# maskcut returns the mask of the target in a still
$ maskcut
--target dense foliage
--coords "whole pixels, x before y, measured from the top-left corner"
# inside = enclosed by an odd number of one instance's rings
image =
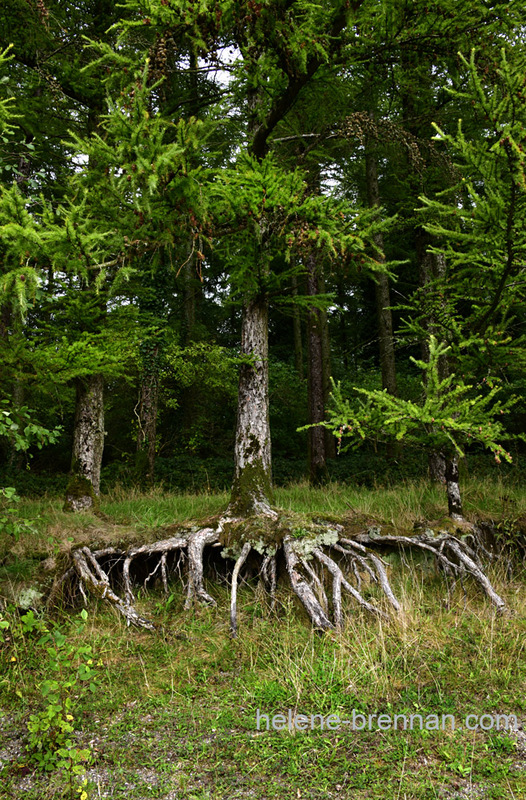
[[[227,486],[232,480],[238,376],[256,368],[260,356],[246,349],[241,325],[255,305],[268,315],[269,410],[275,483],[308,475],[308,460],[322,466],[309,473],[353,481],[421,472],[425,452],[438,448],[475,456],[488,446],[497,460],[520,457],[524,412],[516,398],[524,391],[524,230],[526,97],[521,3],[438,0],[408,4],[358,0],[331,3],[212,0],[129,0],[125,3],[41,1],[9,6],[1,10],[0,75],[0,396],[3,419],[22,419],[28,406],[35,431],[62,429],[33,459],[32,475],[19,475],[24,455],[8,436],[1,439],[1,484],[30,489],[62,487],[78,459],[79,409],[97,393],[99,438],[103,482],[160,482],[173,488]],[[339,455],[327,431],[313,437],[305,426],[325,420],[329,429],[365,439],[363,454]],[[403,449],[394,449],[389,438],[401,439]],[[331,375],[338,386],[331,404]]]

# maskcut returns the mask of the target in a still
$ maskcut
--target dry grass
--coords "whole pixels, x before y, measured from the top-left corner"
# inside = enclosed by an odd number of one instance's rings
[[[277,797],[356,800],[432,800],[518,798],[526,794],[526,748],[524,734],[480,730],[430,731],[256,731],[256,710],[272,715],[292,709],[304,714],[335,714],[347,719],[354,709],[362,714],[452,714],[461,722],[467,714],[513,713],[526,723],[526,582],[522,564],[517,563],[511,580],[503,568],[492,567],[491,580],[510,605],[511,614],[498,617],[472,582],[450,591],[434,567],[421,559],[405,565],[398,557],[391,559],[391,580],[404,609],[399,618],[390,622],[370,619],[348,603],[345,631],[321,636],[314,633],[289,593],[280,587],[275,615],[255,582],[241,582],[239,597],[239,639],[228,638],[227,586],[208,584],[218,601],[217,609],[199,608],[185,613],[183,587],[174,581],[169,599],[157,589],[139,593],[138,610],[162,624],[162,633],[152,634],[127,629],[111,610],[93,602],[84,640],[92,644],[99,665],[97,693],[75,710],[79,740],[92,751],[90,800],[157,797],[166,800],[270,800]],[[125,495],[118,492],[103,501],[103,511],[114,520],[64,515],[53,498],[23,505],[41,516],[39,536],[21,537],[13,557],[13,541],[1,540],[3,580],[32,580],[41,571],[41,559],[94,534],[110,541],[192,516],[203,517],[225,506],[226,496]],[[29,714],[42,708],[41,682],[50,673],[45,651],[35,637],[18,633],[0,648],[1,798],[47,800],[67,796],[62,774],[24,773],[24,737]],[[315,491],[301,484],[277,492],[278,505],[301,512],[344,513],[352,506],[358,514],[409,526],[422,517],[443,512],[441,493],[416,483],[387,491],[352,491],[338,485]],[[503,494],[503,486],[466,486],[466,497],[477,514],[491,515],[506,503],[509,517],[525,513],[521,492]],[[70,623],[71,610],[60,611],[55,621],[69,638],[77,636]],[[13,611],[7,614],[16,627]]]

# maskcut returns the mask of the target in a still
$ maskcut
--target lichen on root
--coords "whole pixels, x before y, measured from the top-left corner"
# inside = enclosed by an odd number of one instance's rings
[[[345,522],[270,510],[266,513],[247,517],[234,517],[227,513],[204,524],[177,528],[173,535],[161,540],[124,549],[112,548],[93,550],[86,546],[73,550],[69,567],[55,584],[54,594],[72,580],[86,603],[88,592],[112,604],[128,623],[154,631],[154,623],[139,614],[135,608],[133,577],[142,567],[144,587],[154,579],[161,579],[164,590],[168,595],[170,573],[185,569],[186,593],[185,608],[189,610],[195,602],[213,605],[217,603],[205,588],[204,573],[205,552],[212,547],[233,564],[231,580],[230,627],[233,637],[237,631],[237,589],[239,580],[248,562],[259,576],[270,596],[272,610],[275,606],[278,578],[286,581],[306,611],[314,627],[321,630],[339,629],[344,623],[342,595],[347,595],[366,612],[384,619],[401,612],[401,606],[392,589],[388,575],[389,567],[380,555],[387,550],[417,550],[431,555],[444,575],[455,582],[469,576],[474,579],[498,611],[504,611],[507,605],[494,589],[483,568],[481,554],[490,555],[479,543],[472,525],[469,533],[427,529],[422,533],[410,536],[384,534],[380,526],[370,526],[349,532]],[[385,600],[384,607],[364,596],[363,588],[375,584]]]

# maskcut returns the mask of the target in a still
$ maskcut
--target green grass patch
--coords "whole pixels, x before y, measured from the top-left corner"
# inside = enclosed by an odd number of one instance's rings
[[[490,579],[509,604],[512,614],[498,617],[470,581],[449,593],[443,580],[425,560],[408,565],[391,560],[392,587],[404,606],[400,619],[387,623],[369,618],[348,603],[343,633],[314,634],[290,593],[280,586],[274,615],[255,581],[241,582],[238,599],[239,635],[232,641],[228,628],[228,587],[208,580],[207,587],[218,600],[218,608],[197,608],[185,613],[183,586],[174,579],[168,599],[157,586],[139,592],[137,609],[162,625],[156,634],[127,628],[105,604],[92,602],[83,634],[74,622],[79,609],[57,610],[47,624],[56,624],[75,654],[82,646],[90,645],[96,679],[94,692],[72,690],[73,747],[91,752],[86,769],[88,798],[207,800],[295,798],[373,800],[412,798],[521,798],[526,794],[526,738],[522,731],[467,729],[463,723],[467,715],[516,715],[520,724],[526,723],[526,612],[524,575],[516,569],[511,579],[495,564]],[[218,513],[227,503],[227,495],[116,494],[102,498],[103,519],[90,515],[64,515],[58,499],[23,500],[24,512],[39,517],[39,535],[0,540],[3,581],[26,581],[42,573],[41,557],[59,558],[75,542],[95,538],[107,541],[158,533],[161,526]],[[28,800],[76,797],[65,770],[37,771],[26,753],[29,717],[45,710],[44,681],[80,679],[74,655],[69,666],[60,660],[59,677],[36,630],[23,631],[10,606],[3,614],[12,627],[3,631],[0,659],[0,797]],[[276,491],[278,505],[303,513],[354,513],[399,526],[443,514],[442,492],[416,482],[385,491],[354,490],[336,485],[313,491],[303,483]],[[353,715],[454,715],[459,727],[454,730],[352,730],[342,725],[339,730],[257,730],[257,709],[262,714],[338,715],[343,720]],[[468,484],[464,489],[473,514],[519,516],[524,512],[524,495],[495,484]]]

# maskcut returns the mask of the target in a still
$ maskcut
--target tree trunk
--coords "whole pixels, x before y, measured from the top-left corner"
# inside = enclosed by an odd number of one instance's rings
[[[197,306],[202,294],[202,285],[199,279],[196,267],[196,260],[191,251],[193,244],[192,241],[189,246],[190,252],[183,273],[183,301],[184,307],[183,324],[184,330],[183,339],[186,344],[195,340],[195,330],[197,315]]]
[[[327,311],[321,309],[320,313],[322,352],[323,376],[323,403],[324,413],[327,406],[331,391],[331,357],[330,336]],[[333,459],[337,457],[336,438],[330,430],[324,428],[325,446],[325,455],[326,459]],[[318,292],[324,294],[326,289],[324,273],[321,272],[318,279]]]
[[[15,411],[21,408],[24,402],[24,386],[20,377],[21,376],[15,374],[12,387],[12,410]],[[9,443],[9,447],[8,464],[11,471],[21,471],[24,467],[24,459],[25,459],[23,451],[17,451],[13,443]]]
[[[436,280],[444,276],[446,267],[445,258],[442,254],[433,253],[428,250],[432,243],[431,236],[421,229],[417,233],[417,254],[419,270],[419,282],[424,291]],[[428,461],[429,475],[432,481],[446,485],[447,480],[446,476],[447,460],[444,454],[438,451],[434,451],[429,454]],[[440,380],[445,379],[449,373],[449,366],[446,355],[439,358],[438,370]],[[428,332],[441,340],[442,334],[437,325],[436,320],[431,316],[428,321],[427,326]],[[422,360],[427,361],[429,357],[428,344],[426,340],[421,343]]]
[[[103,376],[99,374],[77,380],[76,393],[76,406],[73,441],[72,466],[65,499],[64,511],[79,511],[98,507],[98,498],[100,487],[100,473],[104,442]]]
[[[319,485],[325,481],[327,477],[325,442],[325,429],[317,424],[324,420],[324,372],[321,311],[311,306],[308,315],[308,414],[309,424],[316,426],[309,428],[308,434],[309,477],[311,485]],[[306,266],[307,270],[307,291],[309,296],[316,297],[319,293],[317,265],[315,255],[311,254],[307,258]]]
[[[17,345],[21,340],[21,322],[14,318],[11,305],[7,303],[0,307],[0,338],[4,347],[10,349],[12,353],[17,351]],[[4,379],[7,385],[12,381],[12,395],[10,407],[10,411],[17,411],[24,403],[24,386],[20,377],[16,370],[4,367]],[[14,472],[24,469],[25,452],[16,450],[13,440],[7,439],[6,444],[8,468]],[[17,358],[15,365],[19,363]]]
[[[375,284],[375,291],[376,307],[379,335],[379,346],[382,381],[382,388],[386,389],[392,395],[397,395],[397,385],[392,321],[392,316],[390,308],[390,290],[388,276],[382,274],[377,276]]]
[[[270,503],[272,495],[268,384],[268,298],[260,294],[245,301],[243,312],[241,353],[251,355],[252,363],[243,365],[240,370],[237,425],[235,447],[235,471],[229,510],[244,514],[258,512],[271,513]],[[260,161],[268,152],[268,140],[275,128],[287,114],[323,62],[317,54],[307,59],[304,71],[296,75],[288,74],[288,80],[281,93],[276,95],[268,108],[265,89],[258,80],[254,80],[260,68],[260,64],[252,76],[247,75],[250,88],[247,92],[248,122],[248,152]],[[344,9],[336,12],[331,21],[330,28],[333,50],[339,48],[343,43],[342,33],[348,21],[348,10]],[[357,0],[354,10],[358,10],[364,0]]]
[[[356,366],[355,361],[354,354],[356,350],[352,345],[348,332],[347,322],[348,314],[345,309],[346,301],[344,282],[342,278],[338,276],[336,287],[337,292],[336,299],[340,310],[338,315],[337,326],[337,337],[338,341],[337,350],[340,354],[345,372],[355,371]],[[350,356],[351,352],[354,355]]]
[[[455,456],[450,458],[445,458],[445,475],[448,504],[448,513],[451,518],[459,521],[463,520],[463,515],[461,497],[459,487],[459,481],[458,460]]]
[[[428,460],[429,476],[433,482],[445,484],[446,479],[446,459],[444,455],[441,451],[434,451],[429,454]]]
[[[388,276],[379,272],[375,279],[375,294],[377,321],[379,338],[379,350],[382,379],[382,388],[386,389],[391,394],[397,396],[396,370],[393,331],[392,314],[390,308],[390,290]],[[369,136],[366,148],[366,177],[368,201],[370,207],[380,207],[380,201],[376,149]],[[376,258],[381,264],[385,263],[384,243],[382,233],[377,233],[374,237],[374,243],[376,250]]]
[[[293,307],[293,326],[294,348],[294,358],[295,368],[299,378],[303,380],[304,375],[303,358],[303,351],[300,308],[295,304]],[[295,298],[298,293],[297,277],[294,274],[291,279],[292,287],[292,294]]]
[[[137,416],[139,425],[137,439],[136,472],[141,483],[151,486],[154,479],[158,401],[158,374],[154,364],[158,354],[157,345],[152,355],[154,360],[151,371],[145,375],[141,384]]]
[[[268,366],[268,300],[258,296],[246,302],[243,309],[241,340],[241,353],[250,362],[241,365],[239,380],[237,424],[235,442],[235,469],[229,509],[229,513],[244,516],[257,513],[271,513],[271,504],[273,499],[271,471],[271,447],[269,415]]]

